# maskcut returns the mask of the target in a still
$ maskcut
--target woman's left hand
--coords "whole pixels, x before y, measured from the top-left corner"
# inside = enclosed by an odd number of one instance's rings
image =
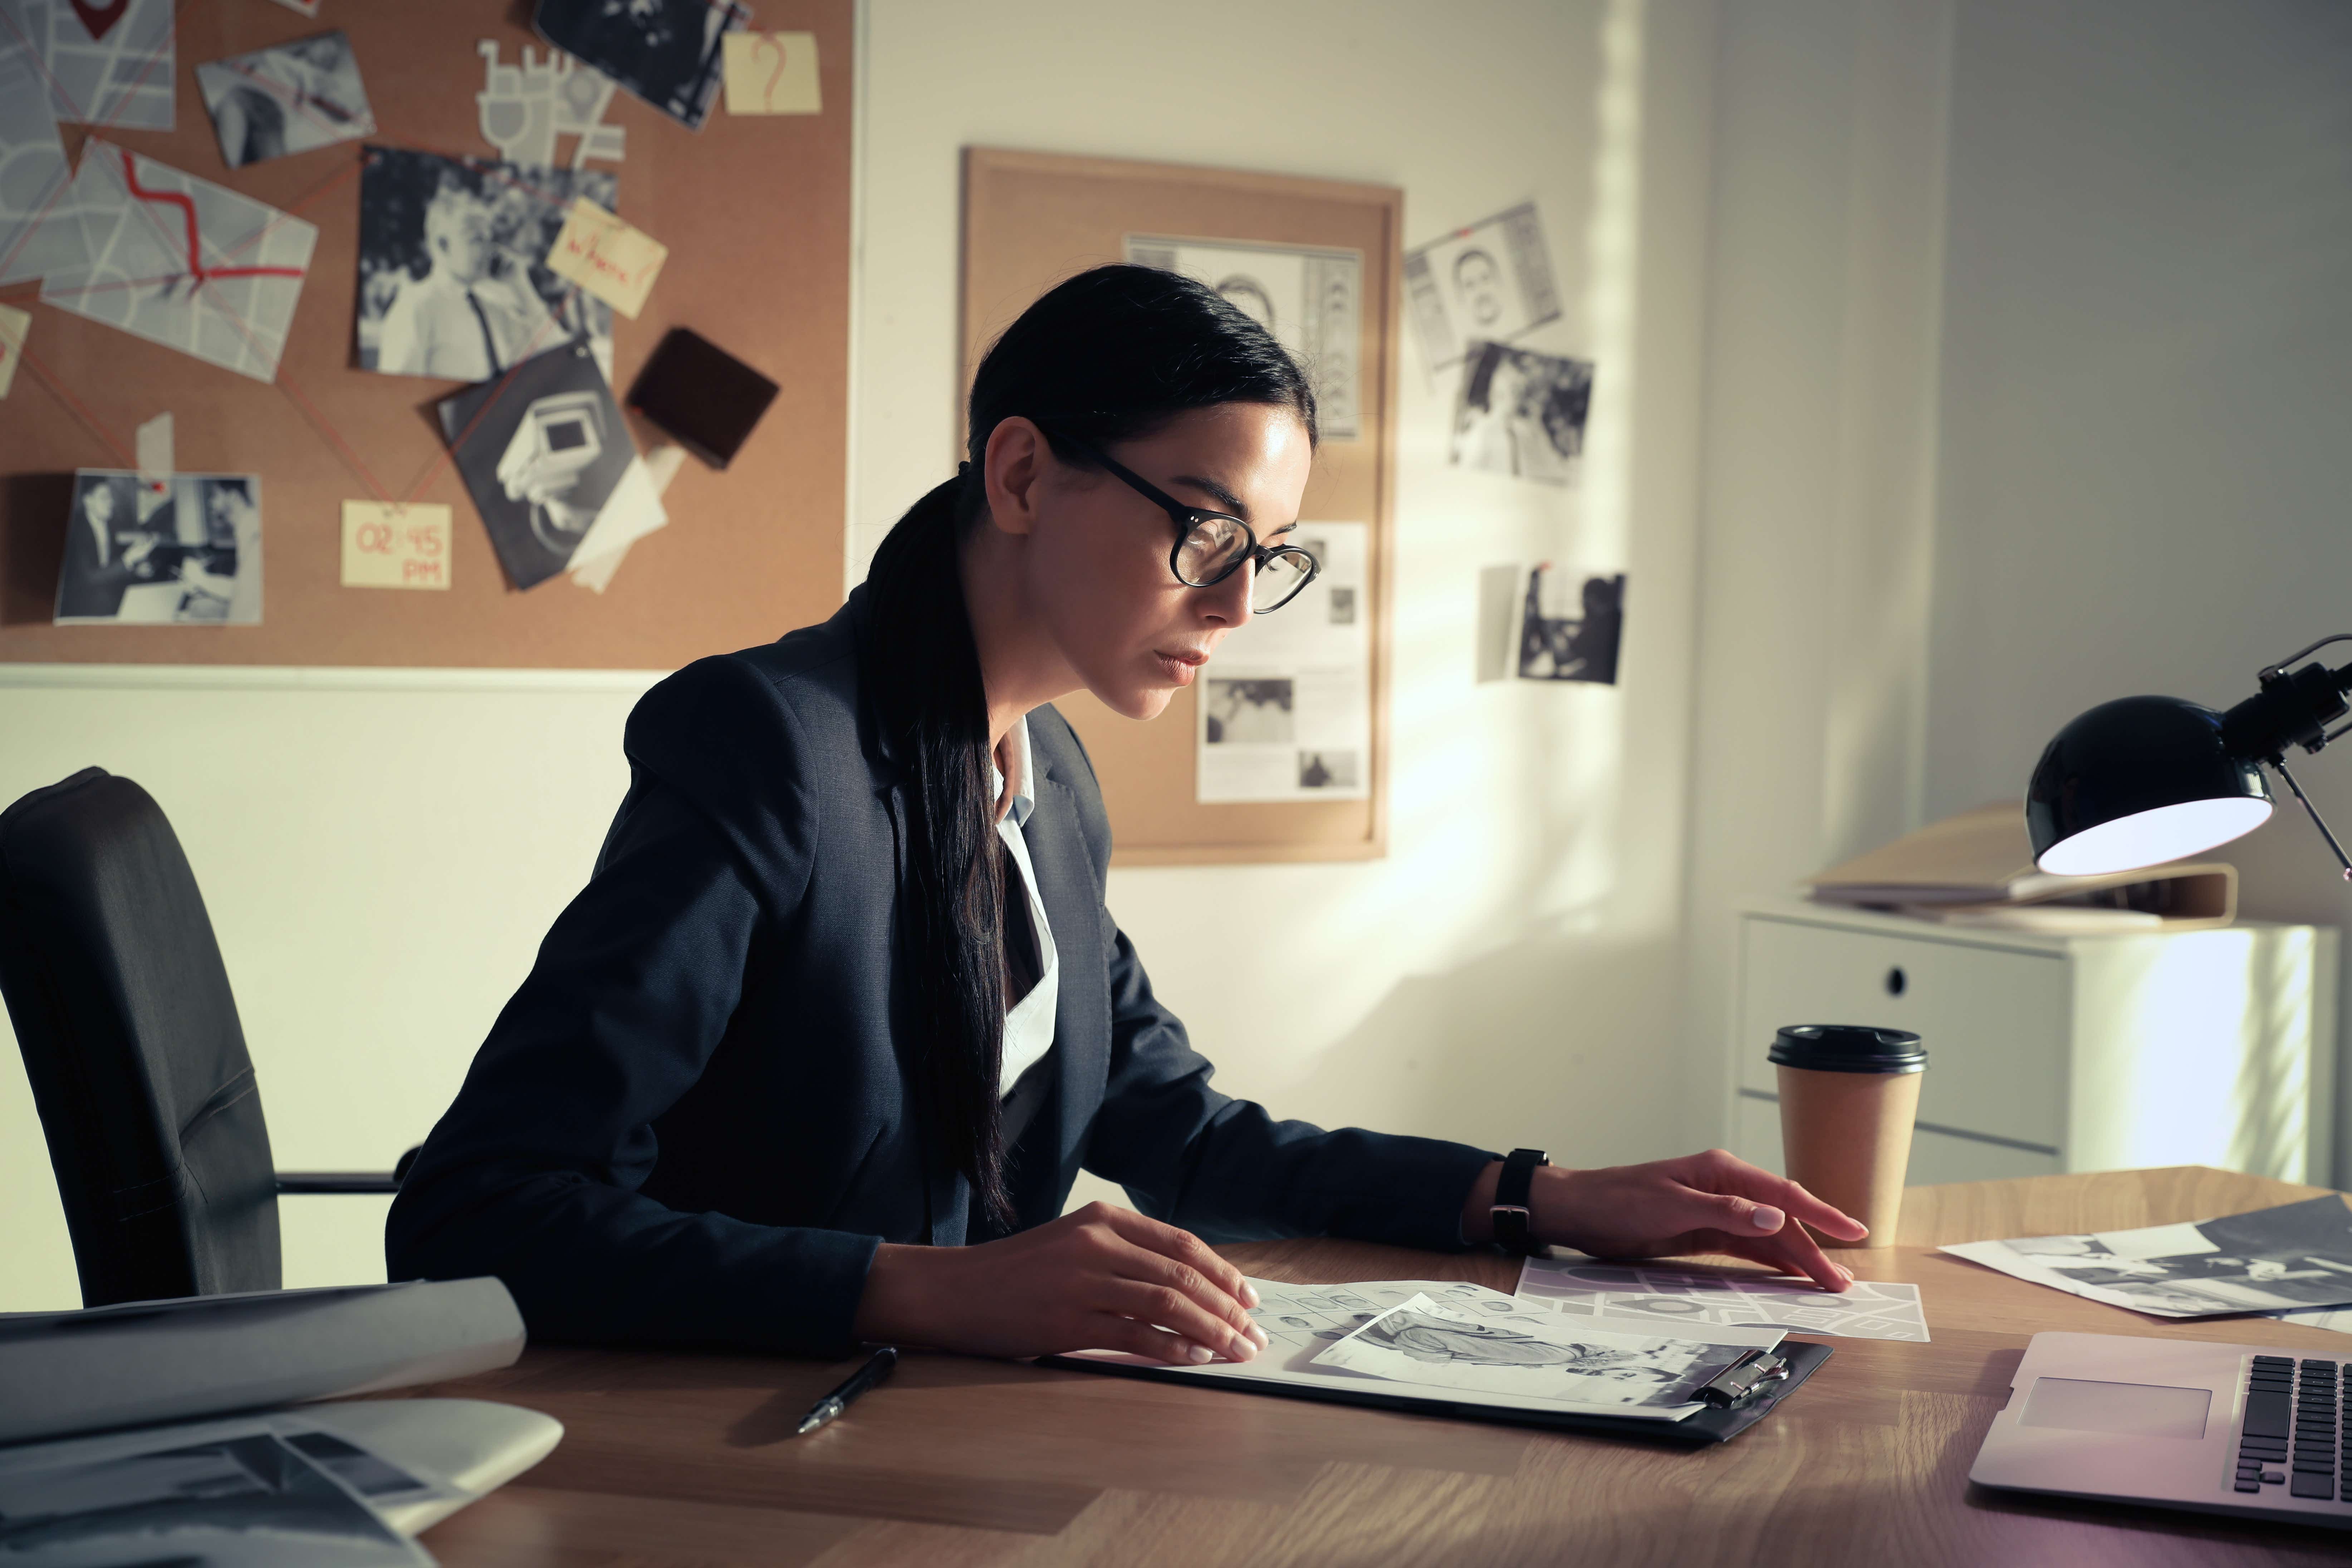
[[[1866,1239],[1867,1227],[1798,1186],[1720,1150],[1635,1165],[1580,1170],[1547,1166],[1534,1172],[1529,1229],[1537,1239],[1609,1258],[1637,1258],[1708,1253],[1732,1256],[1811,1279],[1826,1290],[1843,1291],[1852,1282],[1852,1273],[1828,1258],[1806,1226],[1843,1242]],[[1465,1209],[1465,1232],[1470,1240],[1487,1240],[1497,1163],[1483,1174]]]

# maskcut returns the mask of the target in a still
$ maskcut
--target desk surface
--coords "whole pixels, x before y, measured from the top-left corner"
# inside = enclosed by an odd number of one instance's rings
[[[1772,1417],[1722,1448],[1696,1452],[942,1356],[908,1355],[891,1383],[807,1440],[790,1436],[800,1415],[847,1367],[777,1359],[535,1347],[513,1369],[418,1392],[505,1400],[557,1415],[568,1436],[537,1469],[425,1534],[424,1543],[446,1566],[933,1563],[972,1568],[1079,1563],[1727,1563],[1989,1564],[2343,1563],[2345,1534],[2009,1496],[1971,1488],[1965,1476],[2031,1333],[2053,1330],[2304,1344],[2346,1353],[2347,1336],[2255,1321],[2162,1322],[2012,1279],[1931,1250],[1944,1241],[2116,1228],[2211,1216],[2313,1195],[2319,1190],[2194,1167],[1916,1188],[1907,1195],[1899,1247],[1843,1255],[1861,1278],[1918,1283],[1935,1342],[1929,1345],[1836,1339],[1834,1358]],[[1308,1282],[1406,1278],[1468,1279],[1509,1290],[1517,1265],[1496,1255],[1436,1256],[1343,1241],[1234,1246],[1225,1253],[1254,1276]]]

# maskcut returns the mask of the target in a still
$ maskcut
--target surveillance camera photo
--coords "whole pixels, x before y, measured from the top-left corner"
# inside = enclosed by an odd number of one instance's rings
[[[571,567],[594,559],[662,525],[666,517],[589,345],[573,342],[526,361],[506,377],[466,390],[438,405],[443,428],[504,569],[518,588],[527,589]]]

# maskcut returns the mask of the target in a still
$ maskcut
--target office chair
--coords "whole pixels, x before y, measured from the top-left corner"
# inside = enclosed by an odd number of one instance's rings
[[[392,1174],[275,1173],[262,1106],[223,962],[193,873],[164,814],[137,784],[92,767],[23,797],[0,815],[0,990],[15,1028],[56,1173],[86,1305],[281,1288],[278,1193],[392,1193],[416,1150]]]

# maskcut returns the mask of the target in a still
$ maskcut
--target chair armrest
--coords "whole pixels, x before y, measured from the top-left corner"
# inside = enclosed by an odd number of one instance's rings
[[[389,1173],[302,1173],[278,1172],[276,1175],[276,1188],[280,1194],[390,1194],[398,1191],[398,1181]]]

